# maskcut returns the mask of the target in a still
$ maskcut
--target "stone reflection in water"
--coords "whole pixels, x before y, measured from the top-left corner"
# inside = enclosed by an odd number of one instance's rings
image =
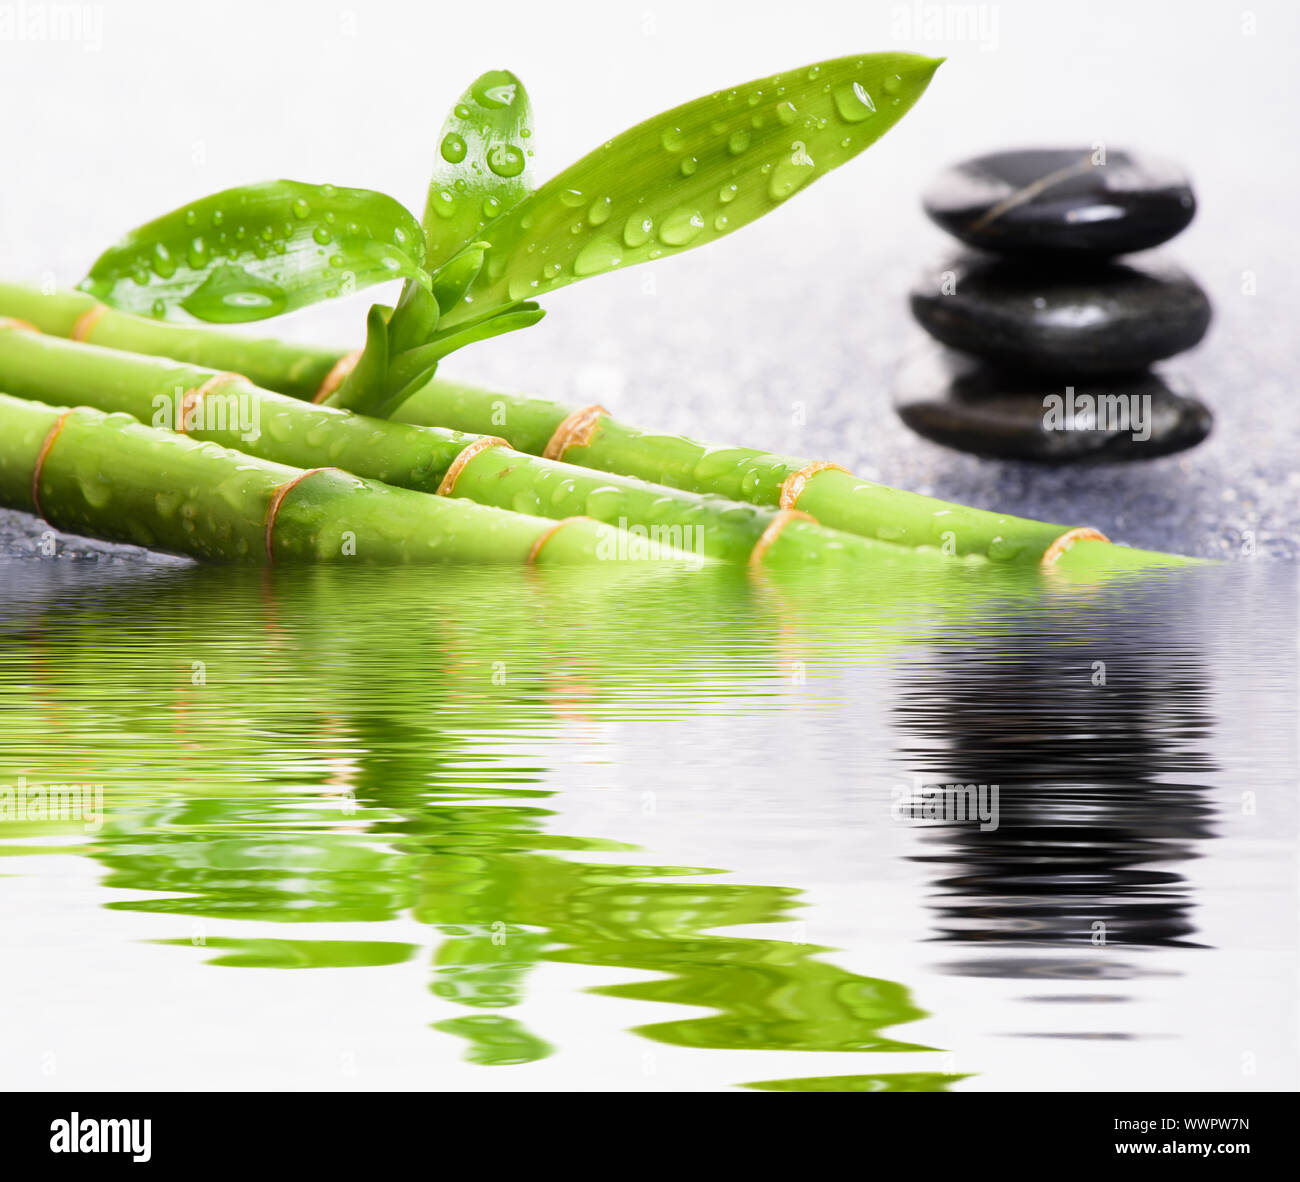
[[[1213,835],[1214,809],[1204,779],[1215,767],[1200,751],[1211,724],[1206,673],[1194,644],[1195,624],[1161,612],[1158,595],[1142,609],[1108,617],[1104,599],[1083,615],[1071,604],[1032,614],[1015,626],[939,645],[906,676],[894,713],[903,752],[912,771],[928,785],[998,784],[999,828],[981,833],[978,823],[940,823],[925,842],[934,850],[915,859],[934,866],[938,939],[997,952],[955,960],[944,967],[953,974],[1011,978],[1122,979],[1157,971],[1124,958],[1127,950],[1197,947],[1189,886],[1175,865],[1198,856],[1198,845]]]

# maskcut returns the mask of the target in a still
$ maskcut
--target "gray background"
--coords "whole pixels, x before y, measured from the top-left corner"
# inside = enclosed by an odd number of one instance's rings
[[[624,126],[700,93],[821,58],[857,51],[908,49],[950,57],[919,106],[876,147],[755,225],[707,249],[556,293],[543,326],[457,355],[445,374],[576,401],[601,401],[629,421],[715,440],[838,460],[866,477],[985,507],[1099,528],[1132,544],[1217,556],[1297,557],[1300,472],[1291,455],[1300,427],[1294,384],[1296,277],[1297,8],[1279,3],[1004,3],[978,6],[971,35],[919,23],[945,6],[908,4],[642,3],[632,4],[356,4],[89,4],[79,39],[0,42],[0,97],[8,114],[0,218],[0,271],[12,277],[73,284],[101,249],[133,225],[209,191],[275,175],[384,189],[419,211],[438,130],[447,108],[475,74],[498,65],[519,72],[534,98],[543,179]],[[1000,146],[1097,143],[1161,152],[1188,166],[1201,206],[1192,228],[1164,250],[1196,273],[1213,297],[1217,318],[1204,345],[1169,364],[1189,378],[1219,418],[1211,440],[1190,453],[1151,463],[1054,470],[974,459],[913,438],[888,409],[893,370],[915,333],[904,303],[913,272],[944,253],[946,240],[919,212],[918,193],[933,173],[951,161]],[[355,344],[368,293],[347,303],[309,310],[272,326],[283,335]],[[23,523],[11,514],[0,520],[11,551]]]

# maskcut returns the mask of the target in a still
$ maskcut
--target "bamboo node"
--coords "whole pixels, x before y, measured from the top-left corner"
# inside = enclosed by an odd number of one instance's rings
[[[543,451],[543,457],[550,460],[562,461],[567,450],[574,446],[585,446],[590,440],[600,417],[609,414],[608,410],[597,403],[574,411],[564,418],[558,426]]]
[[[48,522],[40,503],[39,486],[44,465],[53,446],[62,431],[67,419],[75,412],[75,408],[62,413],[51,426],[39,450],[33,473],[31,489],[33,506],[37,515]]]
[[[494,436],[481,436],[470,443],[457,454],[437,488],[436,495],[443,496],[451,496],[457,481],[466,466],[479,454],[488,449],[499,446],[509,446],[505,440]]]
[[[324,403],[351,373],[362,356],[363,350],[357,349],[342,356],[329,370],[311,401],[315,404]]]
[[[89,335],[99,320],[108,310],[108,306],[98,302],[79,316],[74,325],[69,335],[71,340],[83,343],[89,343]]]
[[[12,317],[0,317],[0,328],[37,333],[39,334],[41,330],[35,325],[28,321]]]
[[[579,516],[565,518],[556,522],[543,532],[534,542],[526,559],[526,565],[532,565],[536,563],[543,548],[550,539],[564,527],[575,522],[584,521],[589,519]]]
[[[265,527],[265,545],[268,563],[274,563],[273,532],[282,504],[290,492],[309,477],[319,473],[341,470],[333,467],[320,467],[303,471],[274,490],[269,506]]]
[[[756,543],[749,558],[749,565],[760,565],[771,546],[775,543],[786,526],[797,519],[815,524],[815,519],[810,515],[798,509],[779,509]]]
[[[781,485],[779,503],[780,509],[793,509],[797,507],[797,503],[811,478],[821,471],[834,470],[847,473],[847,469],[838,464],[827,461],[815,461],[788,475]]]
[[[1093,541],[1110,542],[1109,538],[1096,529],[1089,527],[1081,527],[1069,530],[1053,541],[1044,553],[1040,561],[1042,567],[1051,567],[1079,541]]]
[[[174,430],[181,435],[187,434],[187,422],[190,412],[202,403],[207,396],[222,386],[233,380],[248,381],[242,374],[234,372],[220,372],[213,375],[198,387],[185,391],[182,397]]]

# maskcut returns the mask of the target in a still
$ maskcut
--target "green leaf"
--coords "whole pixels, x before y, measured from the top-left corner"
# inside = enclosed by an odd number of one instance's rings
[[[527,92],[516,76],[508,71],[496,70],[481,75],[463,94],[446,121],[440,137],[423,220],[426,243],[425,263],[431,270],[452,257],[494,220],[531,192],[532,114]]]
[[[388,322],[387,341],[387,352],[391,357],[426,343],[436,330],[440,314],[440,300],[436,294],[415,283],[408,282],[404,287],[401,297]]]
[[[402,389],[417,383],[421,384],[432,376],[434,366],[449,354],[466,346],[536,324],[545,314],[535,303],[526,302],[483,321],[461,327],[458,331],[441,334],[428,344],[406,352],[392,360],[389,377],[390,385]]]
[[[204,198],[142,225],[100,256],[80,288],[115,308],[141,315],[229,323],[260,320],[391,279],[406,278],[429,282],[418,264],[424,253],[423,233],[413,217],[400,203],[378,192],[280,180],[237,187]]]
[[[905,53],[886,53],[835,59],[712,94],[652,118],[624,132],[559,174],[479,234],[491,245],[486,266],[470,289],[472,302],[447,311],[443,323],[455,322],[492,307],[538,296],[584,278],[703,245],[758,219],[815,179],[851,159],[892,127],[921,96],[941,60]]]
[[[441,307],[451,308],[460,302],[468,289],[481,271],[488,247],[488,243],[476,242],[471,244],[433,273],[431,288]]]
[[[470,344],[536,324],[545,314],[535,303],[521,303],[446,333],[437,334],[427,343],[398,352],[393,350],[392,321],[385,319],[386,308],[372,307],[367,326],[367,342],[357,366],[327,401],[330,405],[377,417],[389,417],[400,405],[433,376],[441,360],[451,353]]]

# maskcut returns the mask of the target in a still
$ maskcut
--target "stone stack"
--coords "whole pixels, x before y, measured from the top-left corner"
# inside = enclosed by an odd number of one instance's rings
[[[969,248],[924,274],[911,291],[911,309],[918,322],[937,342],[907,358],[900,370],[894,405],[907,426],[931,441],[985,456],[1055,462],[1154,458],[1194,446],[1209,434],[1213,417],[1182,382],[1148,367],[1198,344],[1208,328],[1212,310],[1205,292],[1189,273],[1157,258],[1119,258],[1166,242],[1187,226],[1196,209],[1188,177],[1171,165],[1123,152],[1055,149],[1002,152],[973,159],[942,172],[922,200],[929,218]]]

